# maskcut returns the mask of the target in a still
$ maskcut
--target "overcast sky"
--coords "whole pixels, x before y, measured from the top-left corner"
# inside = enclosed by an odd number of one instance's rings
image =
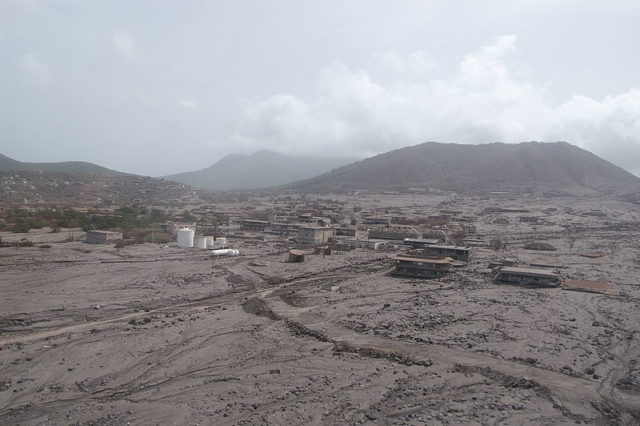
[[[640,175],[640,0],[562,0],[412,1],[360,0],[311,1],[245,0],[216,1],[52,0],[0,0],[0,153],[22,161],[86,160],[125,172],[160,175],[206,167],[228,153],[269,149],[292,154],[367,156],[426,141],[473,143],[565,140],[580,146]]]

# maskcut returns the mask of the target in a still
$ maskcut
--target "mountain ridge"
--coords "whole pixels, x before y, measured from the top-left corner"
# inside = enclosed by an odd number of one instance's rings
[[[285,185],[283,189],[306,191],[329,191],[394,189],[412,187],[426,187],[463,192],[486,191],[519,188],[530,190],[558,190],[580,193],[613,191],[622,192],[640,189],[640,179],[623,169],[583,149],[565,142],[524,142],[516,144],[499,143],[481,144],[466,144],[426,142],[421,144],[397,149],[344,166],[319,176]]]
[[[50,162],[39,163],[31,162],[22,162],[11,158],[0,153],[0,172],[23,171],[37,171],[74,174],[108,176],[113,175],[130,175],[126,173],[114,170],[88,162],[80,161]]]
[[[237,190],[258,189],[287,184],[299,180],[315,176],[352,162],[356,158],[344,157],[291,157],[274,151],[263,149],[250,154],[230,154],[222,158],[210,166],[199,170],[163,176],[164,179],[171,180],[207,190]]]

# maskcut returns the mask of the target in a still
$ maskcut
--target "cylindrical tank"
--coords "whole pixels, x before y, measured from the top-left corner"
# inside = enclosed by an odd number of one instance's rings
[[[194,242],[194,247],[197,248],[202,249],[206,249],[206,237],[204,236],[196,236]]]
[[[216,238],[214,243],[215,247],[225,248],[223,247],[225,247],[227,243],[227,239],[224,237],[220,237]]]
[[[214,237],[212,236],[206,236],[206,247],[209,248],[213,248],[214,244]]]
[[[216,249],[211,251],[212,255],[217,256],[227,256],[232,255],[233,251],[233,249]]]
[[[193,247],[194,243],[194,239],[195,231],[191,229],[187,228],[183,228],[178,230],[177,235],[177,243],[178,247],[184,248],[188,248]]]
[[[212,250],[211,252],[213,256],[238,256],[239,254],[239,250],[235,249],[215,249],[217,250]]]

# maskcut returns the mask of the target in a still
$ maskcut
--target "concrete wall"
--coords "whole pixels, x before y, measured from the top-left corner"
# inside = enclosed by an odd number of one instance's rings
[[[324,244],[328,241],[332,234],[332,228],[318,228],[306,227],[304,228],[299,228],[298,231],[296,241],[300,244],[308,245],[319,244]]]
[[[123,240],[123,234],[119,232],[103,231],[87,231],[85,238],[85,242],[89,243],[98,244],[106,244],[110,242],[114,242],[118,240]]]

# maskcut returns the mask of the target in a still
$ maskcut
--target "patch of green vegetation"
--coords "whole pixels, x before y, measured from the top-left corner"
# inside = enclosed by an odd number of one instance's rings
[[[164,223],[167,219],[167,214],[163,210],[137,205],[121,206],[111,213],[106,214],[97,210],[90,210],[86,212],[81,212],[69,209],[41,209],[34,211],[28,211],[20,209],[14,209],[7,211],[4,215],[6,229],[16,233],[25,233],[32,229],[40,229],[44,227],[50,227],[53,232],[57,232],[62,228],[81,228],[85,231],[96,229],[125,231],[140,228],[147,228],[154,224]]]

